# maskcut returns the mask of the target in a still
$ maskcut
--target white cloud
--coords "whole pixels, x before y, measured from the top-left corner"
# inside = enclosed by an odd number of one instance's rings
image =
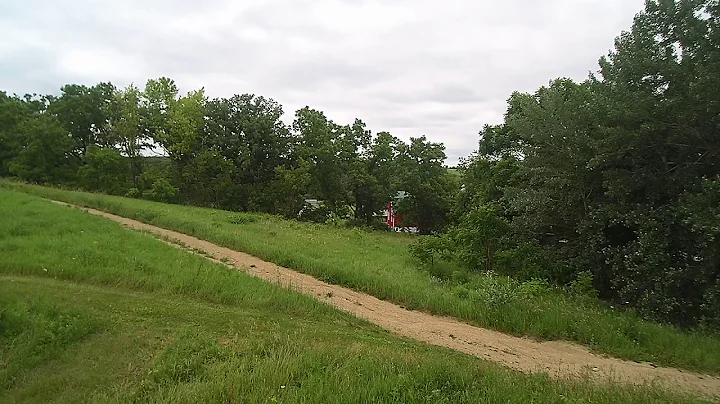
[[[306,105],[319,109],[336,122],[349,123],[356,117],[363,119],[374,132],[386,130],[404,139],[424,134],[447,145],[450,165],[476,148],[477,133],[485,123],[499,123],[505,110],[505,101],[513,90],[532,91],[559,76],[583,79],[597,68],[597,60],[611,48],[615,37],[630,26],[634,14],[642,9],[643,0],[447,0],[219,0],[203,2],[192,0],[62,0],[51,2],[28,0],[3,6],[0,28],[7,39],[0,43],[0,89],[12,92],[57,92],[61,85],[72,82],[88,84],[110,80],[120,87],[133,82],[141,86],[149,77],[171,76],[184,91],[204,87],[211,98],[249,92],[271,97],[283,104],[289,121],[295,110]]]
[[[142,62],[137,57],[125,54],[109,49],[74,49],[60,55],[57,62],[57,66],[61,75],[67,77],[75,77],[83,79],[88,79],[96,81],[103,81],[118,80],[125,81],[129,75],[131,77],[141,75],[145,69]]]

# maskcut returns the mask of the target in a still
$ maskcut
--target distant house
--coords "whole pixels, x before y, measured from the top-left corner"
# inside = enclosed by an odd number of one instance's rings
[[[300,217],[306,214],[310,213],[323,207],[323,203],[317,199],[307,199],[307,197],[304,201],[303,208],[298,212],[297,216]]]
[[[406,191],[399,191],[396,195],[393,201],[388,202],[387,207],[380,215],[387,225],[397,232],[403,232],[416,233],[418,230],[416,226],[407,226],[407,223],[404,223],[405,215],[398,213],[394,208],[396,202],[410,196]]]
[[[321,207],[320,202],[318,199],[305,199],[304,202],[304,209],[306,208],[312,210],[313,210],[317,209]]]

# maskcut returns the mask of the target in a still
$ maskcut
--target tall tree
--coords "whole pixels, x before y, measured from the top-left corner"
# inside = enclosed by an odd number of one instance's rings
[[[235,186],[242,189],[239,202],[244,209],[267,211],[273,204],[266,189],[276,176],[275,168],[286,164],[289,151],[289,130],[281,119],[283,113],[282,106],[273,100],[248,94],[234,96],[229,99],[216,99],[209,102],[207,106],[206,134],[208,141],[237,169],[237,176],[234,180]]]
[[[76,145],[58,121],[46,113],[20,123],[17,130],[20,135],[21,145],[19,152],[9,165],[9,171],[23,180],[37,183],[66,184],[75,184],[78,166],[78,162],[74,155]]]
[[[308,162],[311,166],[310,174],[311,178],[311,183],[308,190],[309,194],[323,200],[332,212],[343,215],[348,202],[347,185],[345,181],[345,174],[338,158],[340,151],[341,127],[328,119],[322,112],[305,107],[296,112],[296,117],[293,123],[293,128],[296,138],[296,153],[299,161]]]
[[[163,149],[166,154],[170,154],[166,147],[168,132],[168,113],[171,107],[177,102],[178,94],[178,90],[177,86],[173,80],[162,76],[161,78],[148,80],[141,95],[141,112],[146,122],[145,129],[147,131],[146,136],[152,140],[153,146]]]
[[[73,154],[80,163],[84,162],[84,157],[89,148],[96,145],[102,147],[112,147],[118,142],[112,135],[109,124],[117,109],[116,98],[116,88],[110,83],[100,83],[91,87],[75,84],[62,86],[60,97],[51,101],[48,110],[61,124],[66,131],[71,136],[75,143]]]
[[[398,202],[398,210],[406,215],[407,220],[416,224],[420,233],[425,234],[434,231],[442,230],[448,222],[452,199],[458,185],[454,178],[443,165],[446,158],[444,144],[430,142],[423,136],[418,138],[410,138],[410,144],[399,144],[398,169],[398,175],[400,179],[400,190],[407,192],[409,196]]]
[[[21,99],[17,97],[8,96],[7,93],[0,91],[0,177],[9,175],[11,162],[21,150],[22,142],[18,127],[23,122],[29,118],[31,114],[31,110],[27,104]]]
[[[111,125],[114,136],[117,139],[119,148],[123,156],[130,160],[130,168],[134,188],[139,188],[139,178],[142,172],[142,152],[150,146],[148,140],[141,108],[141,93],[139,89],[132,84],[116,94],[118,109],[117,113],[113,118]]]

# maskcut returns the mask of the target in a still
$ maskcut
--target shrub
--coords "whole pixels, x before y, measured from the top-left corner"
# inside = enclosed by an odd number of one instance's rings
[[[327,206],[320,202],[317,207],[306,203],[304,207],[298,216],[298,220],[317,223],[326,223],[331,216],[331,212]]]
[[[439,259],[448,258],[449,252],[447,239],[436,236],[419,236],[418,239],[409,246],[409,251],[412,256],[420,261],[422,264],[432,266]]]
[[[143,197],[154,201],[163,202],[176,202],[179,190],[170,183],[167,179],[161,177],[157,178],[153,184],[151,189],[143,193]]]
[[[455,246],[458,260],[471,269],[480,269],[493,270],[495,265],[495,253],[503,248],[510,229],[508,222],[498,214],[498,207],[494,205],[479,205],[463,216],[460,224],[449,232],[449,236]]]
[[[593,284],[593,274],[589,271],[583,271],[578,274],[576,279],[571,282],[570,286],[571,292],[579,296],[587,296],[593,298],[598,298],[598,293]]]

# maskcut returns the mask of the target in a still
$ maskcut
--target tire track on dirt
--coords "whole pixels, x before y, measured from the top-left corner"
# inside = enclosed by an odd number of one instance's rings
[[[545,372],[553,377],[561,379],[584,377],[599,381],[641,385],[651,384],[672,390],[699,393],[709,398],[720,399],[720,378],[671,368],[656,367],[650,364],[633,362],[597,355],[580,345],[558,341],[540,342],[470,325],[451,318],[406,309],[395,304],[340,286],[328,284],[310,276],[277,265],[247,254],[239,252],[184,234],[97,210],[78,207],[62,202],[52,201],[59,204],[80,209],[88,213],[115,221],[130,229],[148,232],[161,237],[178,246],[197,250],[252,275],[310,295],[337,308],[367,320],[397,334],[426,343],[445,347],[504,365],[515,370],[527,373]]]

